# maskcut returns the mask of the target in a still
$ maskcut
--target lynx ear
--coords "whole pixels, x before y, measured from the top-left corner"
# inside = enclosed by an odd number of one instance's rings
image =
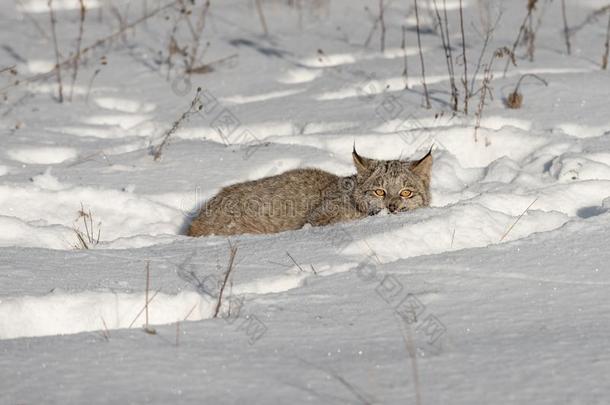
[[[354,146],[352,154],[352,155],[355,166],[358,172],[367,172],[371,171],[374,167],[374,160],[368,158],[362,157],[356,152],[355,145]]]
[[[428,184],[430,180],[431,174],[431,170],[433,161],[432,152],[431,148],[424,157],[417,161],[413,163],[411,167],[411,171],[419,176]]]

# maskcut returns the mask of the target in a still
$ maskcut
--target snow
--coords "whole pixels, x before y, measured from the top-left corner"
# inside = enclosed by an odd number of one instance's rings
[[[379,27],[365,45],[378,13],[378,1],[325,0],[292,6],[277,0],[262,1],[270,36],[263,36],[253,1],[212,2],[202,38],[200,63],[212,63],[213,71],[184,80],[182,59],[177,54],[168,73],[167,48],[178,10],[168,9],[114,41],[85,55],[73,90],[69,67],[62,69],[65,101],[58,104],[55,75],[27,79],[48,72],[55,64],[46,0],[0,1],[0,28],[8,39],[0,51],[0,69],[14,65],[19,74],[0,73],[0,299],[0,403],[338,403],[509,404],[606,403],[610,392],[605,376],[610,372],[608,303],[610,222],[610,122],[608,114],[609,73],[600,69],[608,16],[602,16],[571,35],[572,56],[565,51],[560,2],[539,2],[534,21],[544,12],[537,35],[534,61],[527,61],[524,45],[517,48],[517,65],[503,75],[504,60],[495,62],[492,83],[493,98],[485,107],[475,142],[477,94],[471,98],[469,114],[451,114],[444,52],[434,29],[433,2],[421,1],[422,45],[432,109],[425,109],[413,12],[405,2],[386,2],[386,51],[379,51]],[[301,167],[317,167],[343,176],[354,172],[350,153],[354,142],[361,155],[382,159],[420,157],[433,146],[432,207],[401,215],[382,214],[347,224],[264,235],[194,238],[183,236],[194,212],[223,186]],[[470,80],[483,42],[483,22],[502,14],[483,60],[497,47],[512,45],[525,13],[525,3],[464,0]],[[65,59],[74,53],[79,17],[78,1],[53,1],[60,52]],[[82,45],[86,46],[118,29],[117,17],[107,2],[85,1],[88,11]],[[202,87],[206,108],[183,121],[157,162],[149,153],[175,121],[188,109],[197,87]],[[567,2],[569,24],[575,27],[604,1]],[[549,85],[525,78],[520,89],[524,97],[521,109],[506,109],[504,101],[522,74],[539,74]],[[460,55],[459,1],[446,1],[455,59]],[[145,1],[115,5],[128,22],[141,17]],[[235,262],[215,315],[232,245],[237,247]],[[406,24],[409,91],[405,89],[402,24]],[[182,23],[175,36],[180,45],[190,45],[191,31]],[[93,236],[82,249],[76,231]],[[474,90],[479,87],[484,69],[478,70]],[[149,0],[148,11],[165,3]],[[145,333],[147,295],[149,330]]]

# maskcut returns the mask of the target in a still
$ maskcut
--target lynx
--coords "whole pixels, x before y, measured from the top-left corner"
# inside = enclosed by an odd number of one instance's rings
[[[228,186],[206,202],[196,218],[191,224],[188,232],[189,236],[252,234],[272,233],[299,229],[308,223],[315,227],[367,217],[386,209],[391,213],[403,212],[430,205],[430,180],[433,157],[430,150],[423,158],[415,161],[391,160],[376,160],[360,156],[354,147],[352,155],[356,171],[354,175],[342,177],[317,169],[296,169],[274,176]]]

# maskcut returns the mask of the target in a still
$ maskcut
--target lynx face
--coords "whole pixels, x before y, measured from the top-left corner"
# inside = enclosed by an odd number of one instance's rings
[[[432,158],[430,152],[419,161],[379,160],[368,159],[360,156],[354,150],[353,157],[357,170],[356,181],[353,196],[359,210],[373,216],[385,208],[392,213],[407,211],[429,205],[430,199],[429,187]]]

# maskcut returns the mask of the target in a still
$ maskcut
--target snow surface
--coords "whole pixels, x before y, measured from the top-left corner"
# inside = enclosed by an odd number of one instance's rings
[[[610,129],[608,72],[600,69],[608,15],[601,15],[572,34],[572,56],[565,53],[560,2],[540,1],[533,23],[540,19],[534,61],[527,60],[524,46],[517,47],[517,65],[503,75],[504,59],[494,62],[493,97],[485,107],[475,143],[474,130],[478,93],[470,101],[470,115],[450,113],[446,60],[434,25],[433,2],[420,1],[423,51],[432,109],[422,108],[423,94],[413,11],[409,2],[385,2],[386,50],[379,52],[379,27],[365,46],[378,12],[377,0],[262,1],[269,35],[263,36],[254,1],[212,1],[203,34],[201,63],[213,63],[214,71],[185,78],[179,55],[169,73],[165,60],[177,10],[171,7],[112,42],[85,54],[73,90],[70,69],[63,68],[65,103],[58,103],[55,76],[27,80],[52,69],[55,63],[47,0],[0,1],[0,69],[14,65],[19,74],[0,72],[0,142],[0,404],[67,403],[245,403],[606,404],[609,398],[610,272]],[[380,215],[352,223],[266,235],[231,237],[238,254],[217,317],[213,317],[230,256],[226,237],[190,238],[182,235],[196,209],[223,186],[301,167],[316,167],[342,175],[353,173],[350,152],[354,142],[362,155],[377,158],[418,157],[434,145],[432,207],[401,215]],[[469,75],[476,73],[485,22],[499,19],[483,61],[499,46],[512,46],[525,12],[525,2],[464,1]],[[120,29],[116,12],[130,22],[165,2],[115,2],[89,1],[82,47]],[[78,33],[78,1],[55,1],[58,42],[63,58],[73,55]],[[190,104],[199,85],[204,90],[205,108],[182,123],[157,162],[149,152]],[[457,74],[462,74],[458,0],[446,1],[447,7]],[[576,28],[605,1],[567,2],[569,24]],[[521,75],[530,72],[547,80],[548,87],[530,77],[522,81],[523,108],[510,110],[503,103]],[[93,214],[94,239],[99,228],[100,242],[81,250],[75,229],[86,233],[80,210]],[[190,33],[183,19],[175,35],[180,44],[189,44]],[[219,132],[219,117],[231,117],[233,133]],[[146,296],[151,333],[144,332]],[[402,72],[407,54],[409,91]],[[484,68],[480,68],[472,90],[479,88]],[[406,50],[401,49],[402,26],[406,26]],[[150,286],[146,292],[147,263]]]

